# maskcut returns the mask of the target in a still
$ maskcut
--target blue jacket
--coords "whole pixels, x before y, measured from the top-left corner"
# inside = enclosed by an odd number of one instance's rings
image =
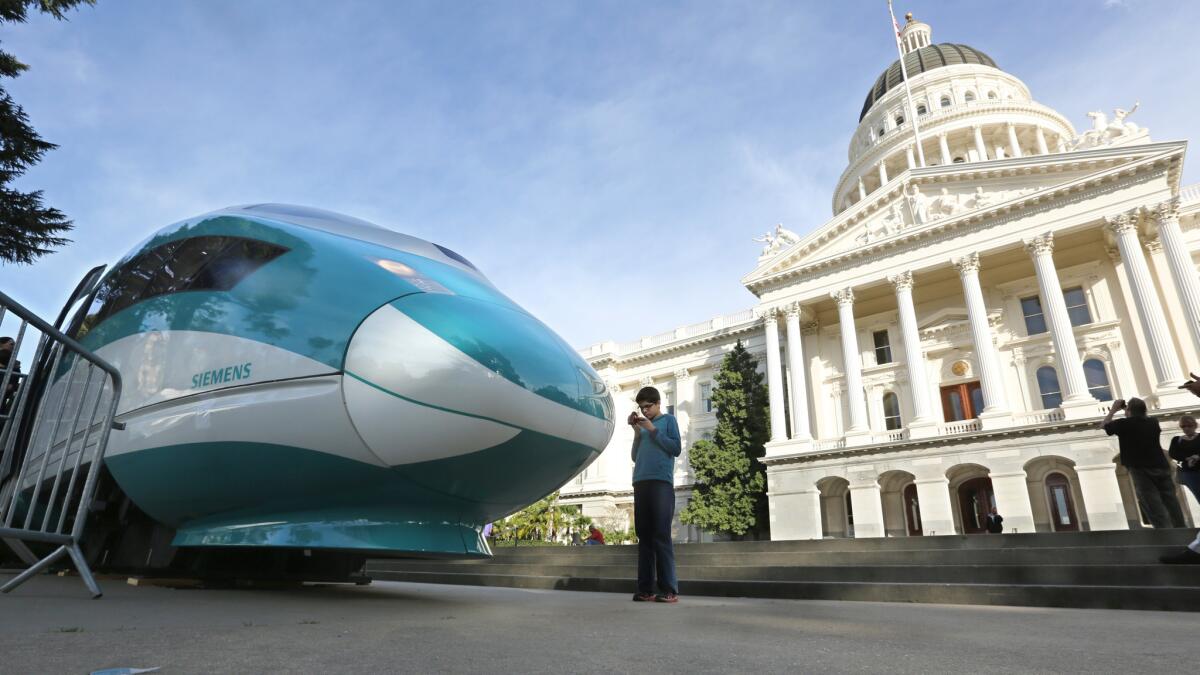
[[[632,459],[635,463],[632,481],[659,480],[672,484],[674,475],[674,459],[681,454],[681,442],[679,428],[674,416],[664,413],[655,418],[652,423],[655,428],[654,432],[639,428],[632,449]]]

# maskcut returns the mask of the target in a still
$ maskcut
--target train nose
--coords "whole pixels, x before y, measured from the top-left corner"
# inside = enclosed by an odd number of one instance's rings
[[[562,485],[603,450],[613,431],[612,399],[591,368],[546,326],[517,309],[458,295],[422,293],[406,296],[377,309],[361,325],[351,340],[346,357],[344,387],[347,409],[360,435],[382,461],[424,487],[471,502],[489,504],[503,508],[519,508]]]

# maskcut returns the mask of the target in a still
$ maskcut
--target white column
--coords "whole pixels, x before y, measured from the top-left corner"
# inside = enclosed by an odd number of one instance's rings
[[[771,477],[768,498],[769,517],[772,540],[822,539],[823,535],[821,516],[821,494],[815,486],[799,490],[782,490],[775,487],[777,478]],[[772,468],[768,468],[768,473],[772,473]]]
[[[769,406],[771,429],[771,442],[777,442],[786,440],[786,424],[784,410],[784,397],[777,318],[778,311],[773,308],[766,311],[764,318],[767,358]]]
[[[1111,462],[1092,465],[1077,465],[1075,469],[1090,529],[1094,531],[1099,530],[1123,530],[1129,527],[1115,471],[1117,466]]]
[[[1039,126],[1035,128],[1035,138],[1039,154],[1044,155],[1050,154],[1044,130]]]
[[[906,156],[907,166],[910,170],[916,168],[916,162],[914,154],[914,145],[910,145],[906,147]]]
[[[976,358],[979,364],[981,388],[985,406],[980,416],[987,415],[998,416],[1007,414],[1009,410],[1005,396],[1005,389],[1001,378],[996,349],[992,338],[985,304],[979,279],[979,260],[977,252],[953,261],[960,275],[963,285],[966,304]]]
[[[925,478],[918,477],[915,481],[923,530],[924,535],[956,535],[952,507],[949,491],[949,481],[945,477]]]
[[[1023,156],[1019,145],[1015,127],[1012,123],[1007,123],[1007,131],[1009,142],[1009,146],[1012,156],[1018,158]]]
[[[980,161],[985,161],[989,159],[985,142],[984,141],[980,125],[972,125],[973,132],[976,148]]]
[[[906,271],[888,278],[895,288],[901,330],[913,404],[914,416],[908,427],[936,422],[933,416],[930,401],[930,392],[926,374],[926,362],[921,348],[919,331],[916,319],[912,292],[913,280],[911,272]]]
[[[994,494],[998,513],[1004,518],[1004,532],[1012,532],[1015,528],[1018,533],[1033,533],[1035,529],[1025,470],[1018,470],[1011,472],[989,474]]]
[[[859,199],[861,200],[866,198],[867,194],[864,183],[861,177],[858,180],[858,187]]]
[[[1062,377],[1061,385],[1064,403],[1095,402],[1088,390],[1082,367],[1082,363],[1053,259],[1053,233],[1047,233],[1026,242],[1026,247],[1033,259],[1043,311],[1059,363]]]
[[[675,465],[676,477],[676,484],[689,484],[690,465],[688,456],[691,444],[687,440],[689,436],[690,422],[690,417],[694,407],[693,402],[696,379],[685,367],[674,371],[675,382],[674,395],[675,415],[683,444],[683,451]]]
[[[864,392],[861,373],[861,361],[853,313],[854,294],[850,287],[830,293],[838,305],[845,378],[845,391],[848,403],[850,421],[846,436],[865,434],[868,430]]]
[[[862,538],[881,537],[885,536],[885,529],[879,483],[873,479],[868,482],[852,483],[849,488],[854,517],[854,538]]]
[[[1123,263],[1126,268],[1135,298],[1136,308],[1144,334],[1148,340],[1153,372],[1153,379],[1158,390],[1173,390],[1181,379],[1176,355],[1167,332],[1165,318],[1146,262],[1139,244],[1136,217],[1130,214],[1123,214],[1105,219],[1108,227],[1116,239]]]
[[[1066,152],[1066,143],[1064,139],[1061,135],[1057,135],[1056,144],[1056,151],[1061,154]]]
[[[801,308],[797,303],[786,310],[786,327],[787,353],[792,399],[791,411],[792,415],[791,440],[811,440],[810,428],[806,371],[807,363],[804,358],[800,325]]]
[[[951,157],[946,133],[938,133],[938,139],[942,163],[944,165],[952,164],[952,159]]]
[[[885,162],[881,161],[878,165],[878,172],[881,184],[881,186],[886,184],[888,181],[888,176],[886,168]]]
[[[1186,320],[1196,349],[1200,352],[1200,280],[1198,276],[1189,251],[1183,240],[1178,221],[1180,198],[1176,197],[1158,205],[1154,211],[1159,234]]]

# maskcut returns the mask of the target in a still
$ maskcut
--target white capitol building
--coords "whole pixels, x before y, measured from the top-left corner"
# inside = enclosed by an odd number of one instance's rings
[[[740,280],[760,300],[754,308],[626,343],[605,342],[580,351],[610,386],[620,414],[640,386],[656,385],[679,420],[685,451],[677,466],[677,514],[691,494],[687,449],[716,426],[709,395],[722,357],[741,339],[768,373],[772,435],[766,458],[772,539],[935,535],[982,532],[982,515],[995,504],[1009,532],[1121,529],[1143,525],[1128,476],[1116,462],[1117,445],[1097,427],[1112,398],[1144,397],[1170,433],[1179,413],[1197,406],[1193,396],[1177,389],[1190,365],[1200,370],[1200,282],[1194,258],[1200,246],[1200,186],[1180,186],[1186,141],[1153,142],[1147,130],[1126,119],[1137,109],[1089,113],[1095,128],[1078,134],[1066,116],[1035,101],[1026,85],[971,46],[932,43],[930,26],[909,18],[900,37],[921,140],[915,132],[898,60],[871,87],[849,146],[849,162],[832,195],[833,217],[803,238],[781,228],[757,240],[767,244],[756,266]],[[562,489],[563,501],[604,522],[632,522],[631,430],[621,424],[600,459]],[[1200,524],[1200,506],[1187,494],[1185,511]],[[677,542],[701,538],[694,528],[680,527]]]

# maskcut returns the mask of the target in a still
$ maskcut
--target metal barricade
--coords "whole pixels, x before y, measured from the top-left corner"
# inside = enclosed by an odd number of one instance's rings
[[[116,369],[0,291],[0,329],[19,324],[13,334],[15,343],[0,376],[0,538],[30,567],[0,588],[5,594],[67,555],[95,598],[102,594],[85,560],[80,544],[111,430],[121,426],[114,422],[121,391],[121,376]],[[37,348],[29,373],[18,373],[17,363],[21,346],[36,334]],[[39,561],[27,545],[33,542],[58,546]]]

